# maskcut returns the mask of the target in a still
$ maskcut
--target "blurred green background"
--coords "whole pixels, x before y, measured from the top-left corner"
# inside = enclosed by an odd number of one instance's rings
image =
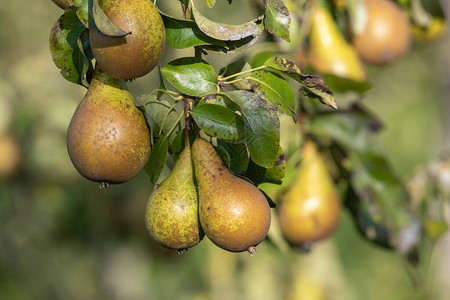
[[[308,255],[292,249],[279,249],[267,242],[260,244],[257,255],[250,258],[246,253],[235,254],[226,252],[214,246],[206,239],[183,255],[163,249],[155,243],[144,228],[144,210],[151,188],[144,173],[127,183],[100,191],[98,184],[83,179],[73,167],[66,152],[65,133],[72,114],[85,92],[84,88],[72,84],[62,78],[51,60],[48,44],[48,33],[62,11],[49,0],[14,0],[0,5],[0,136],[11,135],[18,142],[19,168],[13,175],[0,177],[0,300],[41,299],[254,299],[345,300],[370,299],[427,299],[450,300],[450,235],[443,237],[433,252],[428,272],[421,291],[415,289],[406,270],[404,258],[397,254],[369,244],[358,235],[346,212],[336,233],[331,239],[318,243]],[[450,148],[450,38],[448,33],[436,43],[415,46],[399,63],[391,67],[367,69],[374,88],[366,94],[364,101],[386,124],[381,136],[390,160],[398,173],[407,180],[418,166],[431,162]],[[214,10],[200,9],[209,17],[220,22],[241,23],[257,15],[249,1],[235,1],[230,7],[225,0],[219,2]],[[151,90],[158,85],[159,77],[154,72],[129,84],[131,91],[137,95]],[[206,58],[217,70],[237,55],[221,56],[209,54]],[[176,51],[168,47],[161,64],[180,56],[193,55],[192,49]],[[166,11],[179,16],[177,1],[158,1]],[[0,151],[0,159],[14,160],[12,156]],[[336,95],[338,104],[346,100],[347,95]]]

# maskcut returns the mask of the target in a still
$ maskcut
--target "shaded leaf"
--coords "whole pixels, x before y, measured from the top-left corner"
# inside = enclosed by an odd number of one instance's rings
[[[256,185],[267,182],[268,183],[281,184],[286,172],[286,162],[284,153],[282,148],[279,146],[278,156],[273,167],[269,168],[265,168],[258,165],[251,161],[250,162],[246,173],[246,177],[253,181]]]
[[[224,47],[213,45],[208,45],[202,46],[203,49],[219,54],[225,54],[238,53],[254,45],[260,36],[262,32],[261,30],[261,33],[255,36],[249,36],[239,40],[233,41],[226,41],[226,47]]]
[[[217,76],[212,66],[200,58],[190,57],[186,57],[177,59],[165,65],[161,70],[161,72],[166,79],[184,94],[196,97],[201,97],[217,90],[218,86],[217,83]]]
[[[321,75],[329,87],[331,89],[336,92],[344,92],[353,91],[359,93],[363,93],[371,89],[371,84],[367,81],[356,81],[349,79],[333,75],[327,74]]]
[[[157,134],[155,137],[156,142],[153,147],[149,158],[147,163],[144,168],[149,179],[152,184],[156,184],[157,183],[166,161],[168,150],[168,141],[166,136]]]
[[[252,66],[245,61],[246,60],[240,59],[229,64],[224,68],[220,72],[222,77],[226,77],[245,71],[251,70]],[[252,90],[252,84],[250,79],[246,79],[235,82],[231,85],[237,89],[248,90]],[[242,74],[237,76],[233,77],[233,79],[238,79],[243,78],[247,75],[243,74]]]
[[[224,41],[236,41],[251,36],[259,36],[263,30],[262,21],[263,16],[260,17],[243,24],[239,25],[234,25],[219,23],[210,20],[202,15],[195,7],[192,0],[191,0],[192,12],[195,20],[199,28],[207,35],[216,39]]]
[[[266,8],[264,21],[265,27],[270,33],[275,35],[283,39],[288,42],[290,42],[289,28],[291,19],[290,18],[290,14],[288,9],[282,0],[266,0],[265,6]]]
[[[240,116],[231,110],[223,106],[214,104],[203,104],[194,108],[190,112],[200,129],[210,136],[216,137],[223,140],[233,142],[242,142],[244,139],[244,124],[241,116]]]
[[[277,156],[280,138],[280,125],[278,117],[276,113],[270,105],[266,101],[256,94],[245,90],[230,91],[227,94],[230,99],[238,105],[243,116],[245,128],[245,138],[252,160],[259,165],[268,168],[274,166]]]
[[[80,37],[85,29],[85,26],[81,23],[76,15],[76,8],[69,8],[64,13],[57,21],[52,28],[50,33],[49,42],[53,61],[60,71],[63,77],[69,81],[78,84],[83,85],[82,81],[89,67],[89,63],[80,48],[78,42]]]
[[[233,173],[238,174],[243,174],[247,169],[249,162],[249,158],[247,148],[245,144],[234,144],[225,142],[222,140],[218,140],[218,145],[222,147],[229,153],[230,161],[230,168]]]
[[[195,21],[187,20],[182,20],[174,18],[164,14],[161,14],[162,18],[164,22],[166,33],[166,44],[173,48],[186,48],[201,45],[214,45],[222,47],[227,47],[226,43],[208,36],[199,29]]]

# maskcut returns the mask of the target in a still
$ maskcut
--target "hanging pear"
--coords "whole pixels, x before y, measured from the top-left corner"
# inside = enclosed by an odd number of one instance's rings
[[[303,147],[303,156],[302,163],[297,178],[294,182],[291,189],[284,195],[278,209],[278,215],[281,229],[285,238],[291,245],[302,246],[306,246],[315,241],[323,239],[331,235],[335,230],[339,222],[341,211],[341,202],[334,184],[327,170],[325,163],[316,148],[315,144],[311,141],[306,141]]]
[[[367,16],[364,28],[361,32],[355,32],[352,38],[352,42],[357,52],[363,61],[368,64],[382,66],[392,64],[405,55],[410,47],[412,39],[412,31],[408,16],[406,12],[402,10],[400,6],[392,1],[388,0],[364,0]]]
[[[129,34],[119,37],[105,35],[95,26],[90,26],[89,31],[90,42],[93,54],[99,66],[107,73],[115,78],[124,79],[132,79],[143,76],[155,68],[164,53],[165,47],[165,28],[161,16],[152,1],[148,0],[104,0],[99,1],[101,8],[110,21],[116,26]]]
[[[102,187],[125,182],[136,176],[143,168],[150,154],[150,136],[143,113],[135,106],[134,97],[127,91],[125,82],[111,77],[97,68],[90,84],[89,89],[77,108],[68,127],[67,138],[67,145],[69,156],[78,172],[89,180],[100,182]]]
[[[198,213],[198,200],[197,191],[194,182],[194,171],[191,156],[191,150],[188,144],[181,153],[170,175],[160,184],[155,189],[152,193],[149,199],[146,210],[145,219],[147,229],[154,239],[160,244],[165,247],[178,250],[180,252],[194,246],[200,242],[204,235],[200,225]]]
[[[330,74],[356,81],[365,81],[366,77],[365,71],[356,52],[350,44],[348,44],[337,27],[330,13],[325,8],[320,5],[316,5],[311,12],[311,26],[309,42],[310,46],[309,60],[315,70],[323,74]]]
[[[270,209],[267,200],[260,190],[248,182],[232,174],[226,167],[211,144],[203,139],[197,138],[192,147],[192,153],[199,194],[199,214],[201,225],[205,233],[212,242],[223,249],[234,252],[248,251],[251,255],[255,252],[255,248],[266,236],[270,226],[271,218]]]

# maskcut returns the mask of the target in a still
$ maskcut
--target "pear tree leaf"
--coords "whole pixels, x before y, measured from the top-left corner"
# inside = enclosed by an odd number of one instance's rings
[[[258,165],[251,161],[250,162],[245,176],[252,180],[256,185],[263,183],[268,183],[281,184],[286,172],[286,162],[284,153],[282,148],[279,146],[278,155],[275,163],[273,167],[269,168],[265,168]]]
[[[71,0],[72,5],[76,7],[77,7],[76,13],[79,19],[84,25],[87,28],[89,28],[89,0]]]
[[[195,46],[204,45],[214,45],[220,47],[227,47],[226,42],[218,40],[211,37],[202,32],[198,27],[195,21],[187,20],[180,20],[164,14],[161,14],[162,18],[164,22],[166,34],[166,44],[173,48],[187,48]]]
[[[210,8],[213,8],[215,6],[216,2],[216,0],[203,0],[206,5]]]
[[[233,62],[229,64],[218,73],[221,73],[222,77],[227,77],[245,71],[251,70],[251,65],[244,60],[243,59],[239,59],[239,60]],[[233,79],[242,79],[244,80],[242,80],[232,83],[232,86],[236,88],[236,89],[247,90],[252,90],[253,88],[252,83],[250,79],[244,79],[243,78],[247,75],[246,74],[242,74],[237,76],[233,77]]]
[[[159,87],[160,92],[159,90],[157,93],[157,98],[160,99],[164,94],[163,90],[166,90],[166,86],[164,80],[164,78],[161,72],[161,68],[159,64],[158,66],[158,70],[160,82]]]
[[[292,116],[295,122],[296,119],[294,95],[289,84],[285,79],[278,75],[274,73],[267,71],[261,70],[252,72],[250,77],[252,85],[254,92],[273,105],[276,111]]]
[[[255,44],[258,39],[259,39],[261,32],[262,34],[262,29],[259,34],[255,36],[251,35],[239,40],[231,41],[225,41],[226,47],[219,46],[215,45],[208,45],[202,46],[202,48],[211,52],[218,54],[224,54],[239,53]]]
[[[152,130],[152,132],[155,136],[160,132],[167,134],[176,123],[177,123],[179,115],[169,102],[162,100],[158,100],[154,94],[148,95],[143,95],[136,97],[136,103],[144,107],[145,113],[146,118]]]
[[[53,61],[60,71],[61,75],[70,82],[83,85],[83,79],[89,67],[89,63],[79,46],[79,39],[86,27],[81,23],[76,14],[76,8],[72,7],[67,9],[61,17],[55,23],[51,30],[49,39],[50,49]]]
[[[233,173],[238,174],[243,174],[247,170],[249,162],[250,161],[247,148],[245,144],[234,144],[226,142],[222,140],[218,140],[218,145],[222,147],[229,153],[230,161],[230,169]]]
[[[318,97],[321,102],[326,105],[336,109],[337,107],[334,99],[334,95],[323,79],[317,76],[311,75],[305,75],[301,74],[300,69],[291,61],[287,59],[280,57],[275,56],[267,59],[264,65],[275,70],[280,71],[284,74],[292,78],[301,84],[306,89],[308,93],[317,97]]]
[[[199,128],[203,130],[206,134],[226,141],[235,142],[242,142],[244,139],[244,123],[242,117],[237,114],[233,111],[223,106],[214,104],[203,104],[194,108],[190,112]]]
[[[102,9],[99,3],[99,0],[90,0],[93,1],[92,5],[93,18],[95,25],[101,33],[102,33],[108,36],[114,36],[118,37],[125,36],[131,33],[132,32],[127,32],[118,27],[113,23],[109,19],[105,14]]]
[[[262,22],[263,16],[257,18],[246,23],[239,25],[234,25],[219,23],[210,20],[202,15],[195,7],[192,0],[191,1],[192,13],[197,24],[201,31],[202,31],[207,35],[216,39],[224,41],[236,41],[251,36],[259,36],[263,30]]]
[[[258,95],[249,91],[241,90],[227,92],[227,96],[238,105],[244,119],[245,133],[245,138],[252,160],[257,164],[263,167],[269,168],[273,167],[277,159],[280,139],[280,122],[276,112],[269,103]]]
[[[157,184],[158,180],[166,162],[168,150],[168,141],[167,136],[158,134],[154,136],[156,141],[153,147],[149,158],[144,168],[147,175],[149,179],[152,184]]]
[[[290,14],[288,9],[282,0],[265,0],[265,6],[266,8],[264,22],[265,27],[270,33],[275,35],[283,39],[288,42],[290,42],[289,28],[291,19],[290,18]]]
[[[226,149],[220,146],[214,146],[215,149],[217,154],[223,162],[228,169],[230,169],[230,156]]]
[[[161,72],[166,79],[174,86],[183,93],[195,97],[202,97],[217,90],[218,86],[217,76],[213,67],[201,58],[189,57],[184,57],[172,61],[165,65],[161,70]]]

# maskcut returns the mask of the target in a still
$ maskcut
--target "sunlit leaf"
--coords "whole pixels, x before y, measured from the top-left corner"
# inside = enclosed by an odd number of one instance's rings
[[[271,72],[265,71],[254,71],[250,77],[251,81],[254,92],[273,105],[276,111],[292,116],[296,120],[295,106],[294,95],[291,88],[289,84],[285,79],[278,75]]]
[[[269,32],[289,42],[290,40],[289,30],[290,22],[290,15],[289,11],[286,6],[282,0],[266,0],[265,3],[266,8],[264,21],[265,27]]]
[[[109,36],[118,36],[116,37],[124,36],[131,33],[132,32],[127,32],[119,28],[114,24],[110,21],[103,11],[98,1],[100,0],[92,0],[93,2],[93,17],[95,25],[101,33],[102,33]]]
[[[212,66],[200,58],[190,57],[186,57],[177,59],[165,65],[161,70],[161,72],[166,79],[173,85],[183,93],[192,96],[201,97],[217,90],[217,76]]]
[[[195,7],[192,0],[191,3],[193,15],[198,26],[205,34],[216,39],[226,41],[236,41],[251,36],[259,36],[263,29],[262,22],[262,16],[243,24],[239,25],[233,25],[215,22],[203,16]]]

